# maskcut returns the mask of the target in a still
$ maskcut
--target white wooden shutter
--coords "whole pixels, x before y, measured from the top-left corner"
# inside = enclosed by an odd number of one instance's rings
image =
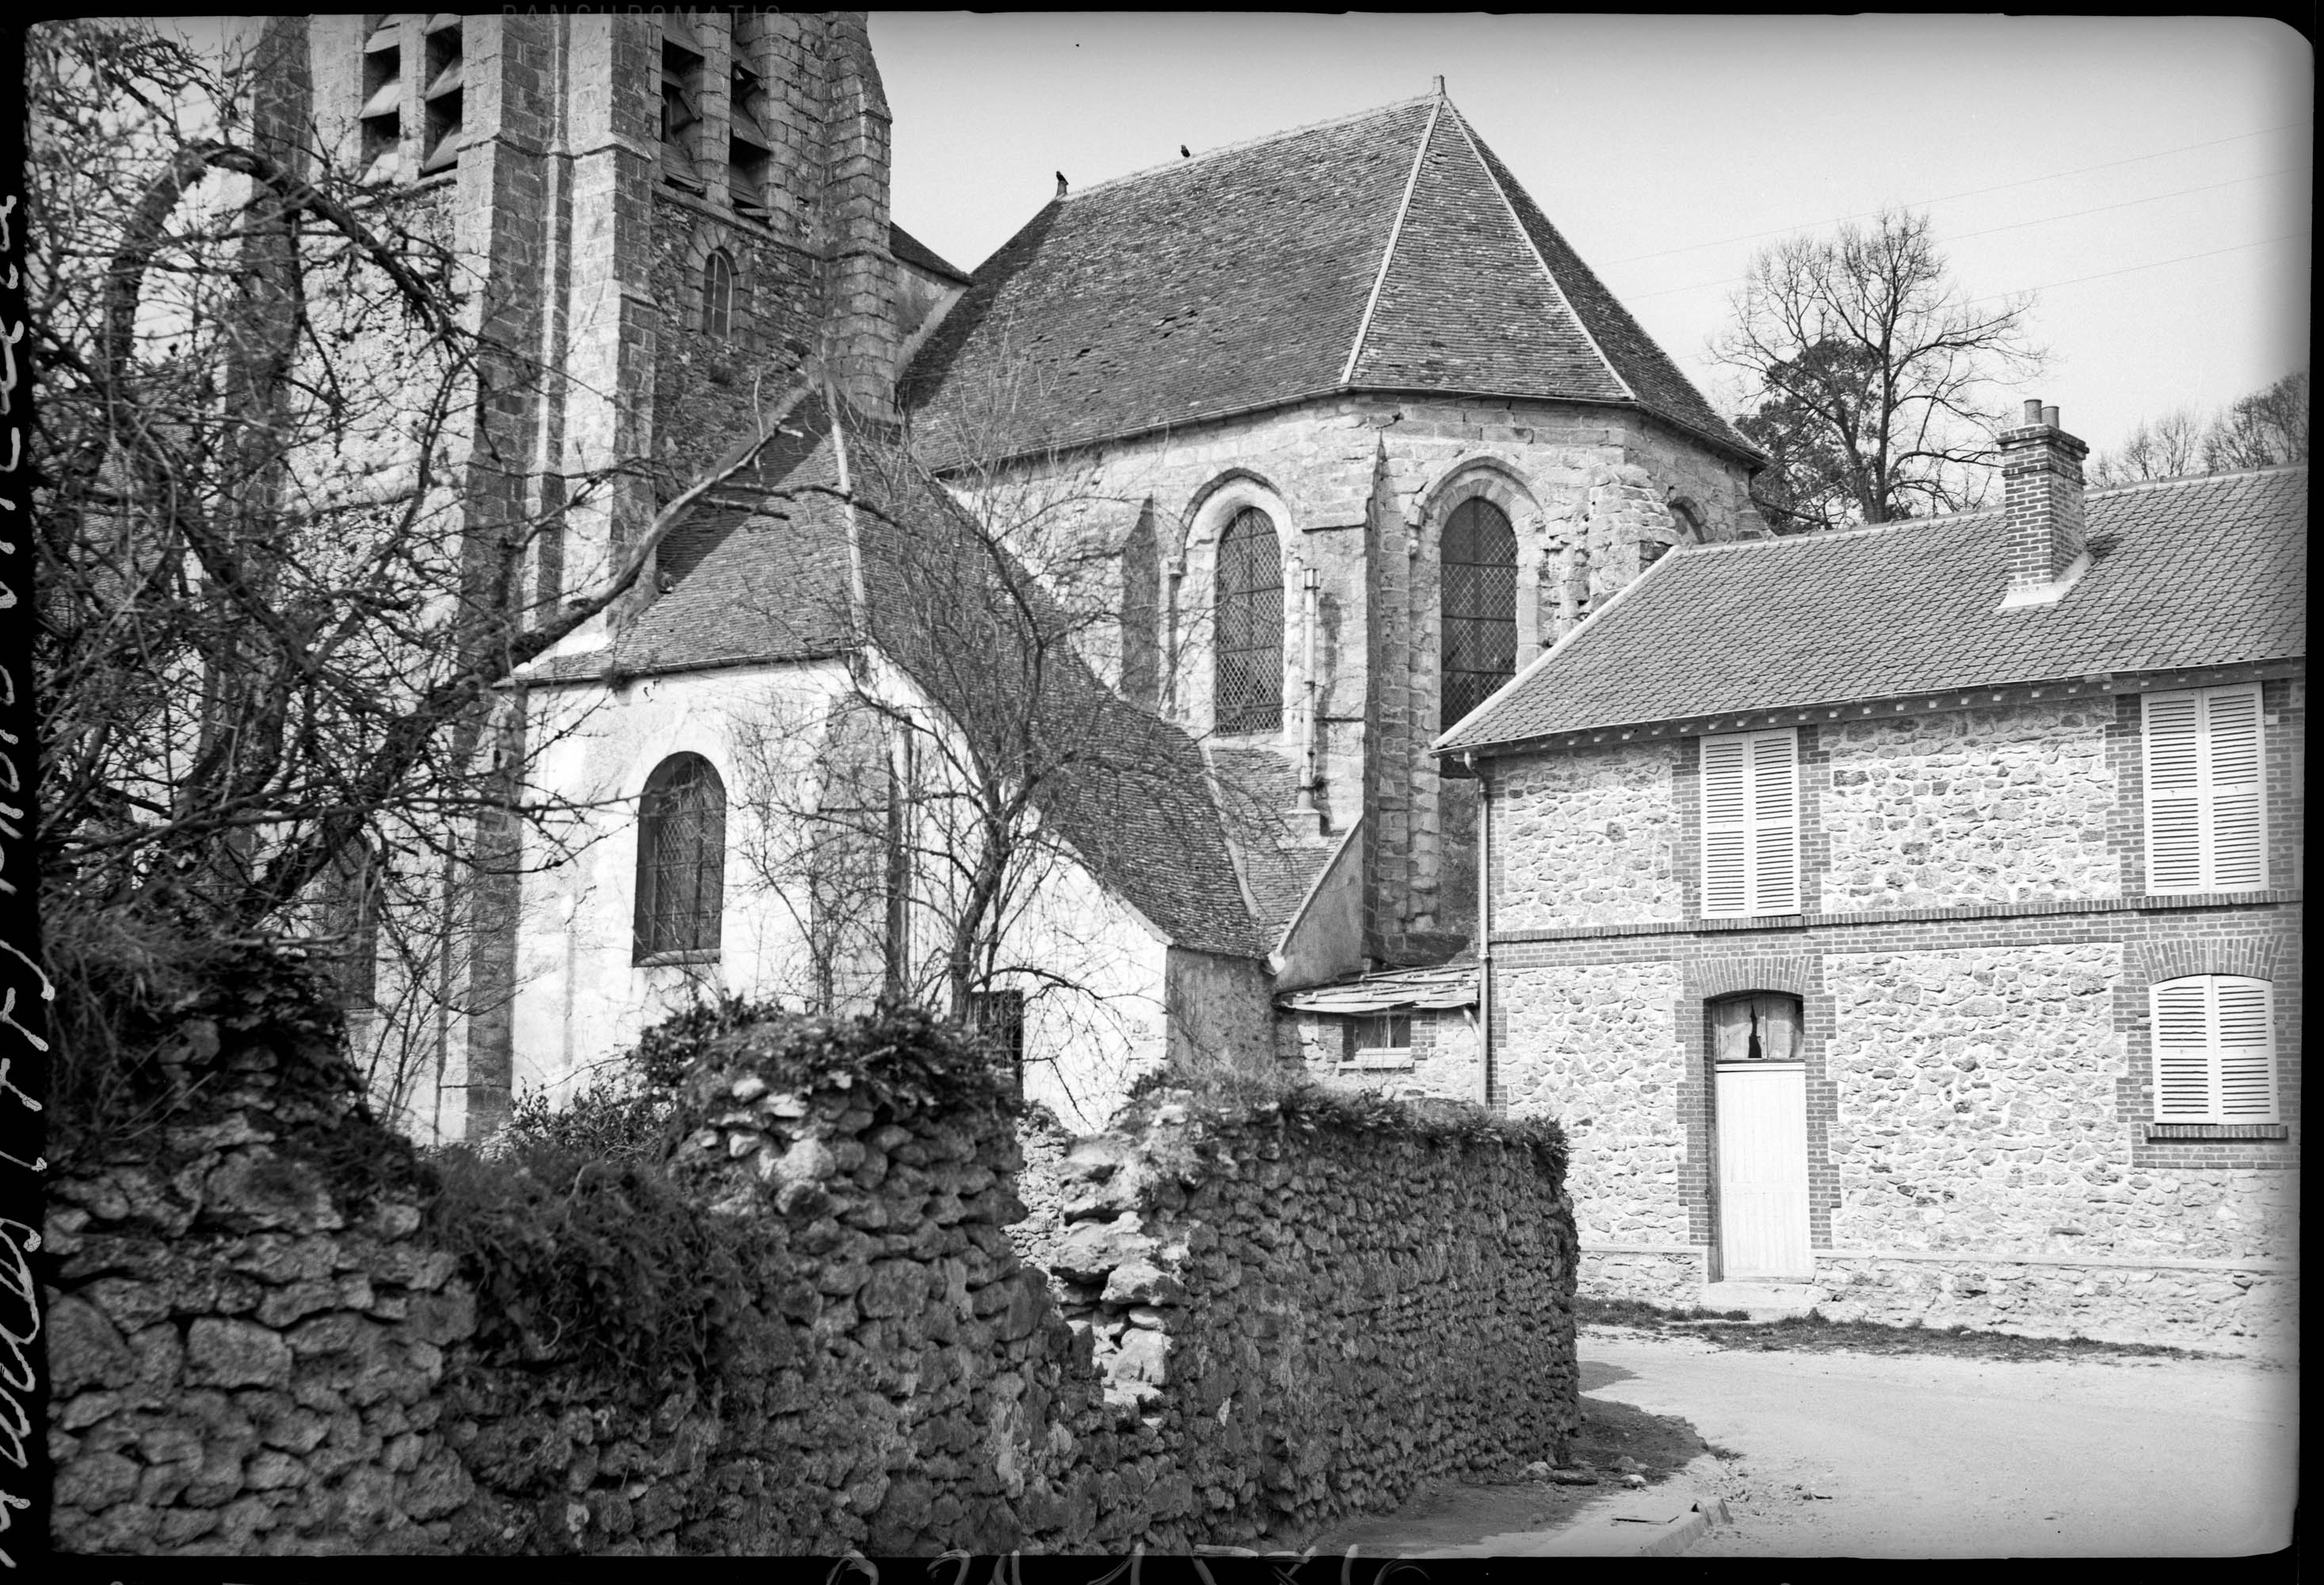
[[[2147,835],[2148,892],[2198,890],[2202,885],[2201,838],[2200,704],[2195,694],[2149,696],[2144,702],[2144,772]]]
[[[1702,913],[1711,917],[1790,914],[1800,912],[1798,788],[1795,731],[1786,730],[1708,737],[1702,739]]]
[[[1795,733],[1787,731],[1754,734],[1751,740],[1751,915],[1793,914],[1801,911],[1799,873],[1799,833]]]
[[[2205,978],[2194,977],[2164,981],[2151,988],[2151,1025],[2155,1062],[2155,1120],[2159,1121],[2212,1121],[2209,983]]]
[[[2208,804],[2206,825],[2208,868],[2206,889],[2258,889],[2266,885],[2266,862],[2263,813],[2263,771],[2261,701],[2257,685],[2208,691],[2204,694],[2204,766]]]
[[[1732,735],[1702,739],[1702,913],[1706,916],[1740,917],[1747,912],[1749,897],[1748,874],[1749,775],[1746,737]]]
[[[2144,736],[2149,892],[2262,889],[2267,880],[2264,803],[2264,747],[2259,687],[2243,687],[2147,696]]]
[[[2266,981],[2237,977],[2192,976],[2158,983],[2150,991],[2156,1083],[2156,1121],[2259,1123],[2277,1120],[2272,1027],[2272,988]]]
[[[2264,981],[2219,977],[2212,985],[2218,1092],[2218,1120],[2231,1124],[2275,1121],[2271,988]]]

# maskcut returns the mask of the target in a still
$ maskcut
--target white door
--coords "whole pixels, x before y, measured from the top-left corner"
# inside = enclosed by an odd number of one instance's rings
[[[1721,1272],[1725,1279],[1807,1279],[1814,1273],[1810,1244],[1803,1064],[1761,1062],[1719,1065],[1716,1079]]]

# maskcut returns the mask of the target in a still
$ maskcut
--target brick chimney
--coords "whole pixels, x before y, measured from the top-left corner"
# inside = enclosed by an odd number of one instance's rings
[[[2031,400],[2024,401],[2021,424],[1999,435],[2005,492],[2005,524],[2009,544],[2008,581],[2004,605],[2042,604],[2057,599],[2080,572],[2086,542],[2084,484],[2081,464],[2089,450],[2087,444],[2059,428],[2059,408]]]

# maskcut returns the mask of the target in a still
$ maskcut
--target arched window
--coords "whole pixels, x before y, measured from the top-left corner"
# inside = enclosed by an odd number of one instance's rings
[[[1281,558],[1276,529],[1268,514],[1255,506],[1237,511],[1222,538],[1218,550],[1217,656],[1214,691],[1214,728],[1222,733],[1277,730],[1281,723],[1284,615]]]
[[[2273,1123],[2278,1120],[2271,983],[2243,976],[2195,975],[2162,981],[2150,987],[2150,1011],[2154,1060],[2155,1121],[2230,1124]]]
[[[1714,1062],[1720,1064],[1764,1062],[1787,1063],[1801,1060],[1802,1001],[1798,996],[1778,992],[1750,992],[1720,999],[1709,1003]]]
[[[713,250],[705,260],[702,285],[703,305],[703,330],[706,335],[724,338],[730,335],[733,321],[733,274],[732,262],[723,251]]]
[[[1670,544],[1658,540],[1645,541],[1640,548],[1640,570],[1652,566],[1671,549],[1706,543],[1700,514],[1690,502],[1683,498],[1674,498],[1665,503],[1673,522],[1674,539]]]
[[[715,953],[721,942],[725,797],[715,769],[698,754],[680,753],[666,760],[650,775],[641,801],[635,923],[635,960],[641,963],[667,954]]]
[[[1442,619],[1440,727],[1450,728],[1514,676],[1517,642],[1517,544],[1508,517],[1489,501],[1473,497],[1458,504],[1446,521],[1442,538],[1441,615]]]

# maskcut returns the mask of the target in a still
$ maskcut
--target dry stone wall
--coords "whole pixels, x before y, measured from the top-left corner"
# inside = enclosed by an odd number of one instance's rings
[[[352,1149],[366,1134],[331,1084],[331,1042],[257,1038],[196,1022],[177,1053],[194,1105],[164,1133],[60,1174],[44,1250],[58,1546],[89,1553],[787,1553],[1184,1550],[1200,1542],[1303,1538],[1334,1515],[1391,1505],[1427,1480],[1556,1457],[1573,1426],[1572,1232],[1554,1145],[1524,1130],[1462,1136],[1377,1102],[1358,1125],[1269,1112],[1195,1117],[1166,1097],[1140,1135],[1079,1144],[1036,1130],[1032,1220],[1016,1189],[1026,1157],[1006,1104],[933,1104],[871,1076],[799,1077],[742,1037],[690,1075],[669,1178],[710,1222],[751,1233],[758,1258],[719,1299],[713,1354],[678,1372],[609,1371],[540,1329],[487,1326],[408,1156]],[[1026,1264],[1011,1236],[1019,1229],[1057,1273]]]
[[[2108,833],[2119,797],[2116,778],[2106,761],[2105,737],[2112,701],[2098,700],[1982,710],[1932,712],[1914,719],[1854,722],[1825,730],[1821,739],[1830,755],[1830,786],[1820,794],[1818,812],[1830,858],[1821,882],[1824,912],[2120,896],[2123,866]]]
[[[1224,1115],[1167,1092],[1143,1104],[1130,1130],[1080,1139],[1056,1166],[1067,1232],[1047,1250],[1055,1291],[1075,1333],[1091,1341],[1110,1402],[1135,1407],[1157,1438],[1181,1533],[1226,1544],[1296,1544],[1338,1515],[1392,1508],[1432,1481],[1510,1474],[1536,1459],[1562,1461],[1578,1421],[1572,1307],[1577,1243],[1553,1154],[1521,1129],[1428,1135],[1405,1121],[1411,1114],[1377,1101],[1296,1103]]]

